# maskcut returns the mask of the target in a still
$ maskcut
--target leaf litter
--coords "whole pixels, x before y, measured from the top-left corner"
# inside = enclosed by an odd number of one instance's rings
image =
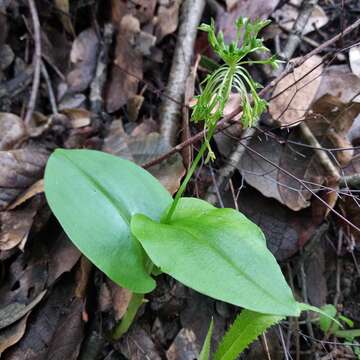
[[[215,344],[219,341],[236,310],[230,305],[194,295],[172,280],[162,276],[158,280],[160,289],[150,295],[132,329],[120,343],[112,344],[103,336],[123,314],[129,302],[129,293],[113,283],[86,261],[69,241],[50,215],[42,193],[42,176],[49,154],[57,147],[101,149],[141,164],[156,159],[170,150],[159,131],[160,98],[164,93],[181,17],[182,2],[177,0],[158,0],[110,1],[106,11],[93,2],[73,2],[57,0],[52,3],[36,1],[40,18],[42,51],[41,64],[48,71],[49,81],[42,74],[34,114],[28,125],[23,121],[30,94],[34,68],[32,62],[34,39],[31,17],[26,5],[17,1],[0,3],[0,246],[1,271],[0,302],[0,351],[4,359],[89,359],[89,343],[98,345],[96,356],[105,358],[152,359],[192,359],[199,353],[211,315],[215,318]],[[359,235],[348,224],[336,219],[313,194],[313,192],[359,227],[359,207],[354,179],[359,173],[359,153],[353,146],[359,145],[357,118],[359,114],[359,48],[353,45],[357,35],[351,34],[336,44],[346,49],[330,61],[327,53],[335,49],[330,46],[278,82],[273,92],[268,94],[269,110],[259,125],[260,129],[247,144],[264,158],[247,151],[236,165],[237,171],[232,179],[233,191],[228,186],[218,189],[224,205],[238,208],[262,227],[267,237],[268,245],[278,260],[286,262],[289,277],[300,290],[307,285],[309,298],[313,304],[336,300],[355,321],[360,321],[359,311],[351,307],[351,299],[358,299],[357,275],[335,261],[340,254],[346,264],[358,258]],[[302,9],[302,2],[226,0],[208,2],[203,18],[213,15],[226,40],[235,38],[232,23],[240,14],[253,18],[272,18],[277,30],[265,34],[269,48],[282,50]],[[354,22],[353,2],[349,2],[348,12],[341,13],[341,2],[318,1],[302,31],[304,38],[292,59],[299,58],[340,31],[340,17],[344,27]],[[234,126],[216,135],[218,158],[213,170],[203,165],[192,183],[189,194],[203,197],[224,163],[228,162],[241,134],[241,129]],[[185,173],[184,161],[187,165],[190,151],[168,157],[149,169],[173,195]],[[344,187],[334,183],[297,124],[304,121],[341,175],[350,180]],[[304,265],[308,283],[301,284],[300,265],[308,246],[314,246],[316,257],[324,260],[322,267],[314,265],[314,259]],[[115,30],[107,60],[103,61],[100,55],[104,47],[104,25],[111,22]],[[201,58],[189,90],[198,94],[199,82],[208,71]],[[248,68],[258,81],[265,85],[271,81],[265,69]],[[319,227],[329,224],[320,246],[315,241]],[[211,56],[198,35],[196,53]],[[91,88],[100,83],[101,100],[90,98]],[[227,108],[231,113],[242,101],[235,95]],[[283,170],[289,171],[312,190],[286,175]],[[184,140],[201,129],[190,126]],[[105,81],[98,81],[100,68],[106,68]],[[338,277],[342,281],[339,293],[334,296]],[[282,348],[275,335],[270,346]],[[296,351],[295,341],[289,332],[291,350]],[[315,336],[323,340],[324,335],[314,326]],[[347,275],[353,285],[346,288]],[[310,346],[301,344],[302,350],[310,350]],[[317,294],[318,284],[322,284],[321,294]],[[331,344],[325,350],[332,352]]]

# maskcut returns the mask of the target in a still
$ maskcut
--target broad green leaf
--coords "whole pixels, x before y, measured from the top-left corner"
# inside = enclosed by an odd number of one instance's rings
[[[213,331],[214,323],[212,318],[211,320],[207,334],[201,351],[199,355],[198,360],[210,360],[210,359],[211,340]]]
[[[74,243],[91,261],[114,281],[120,285],[138,293],[144,293],[152,290],[155,286],[155,282],[148,274],[145,267],[146,256],[139,243],[132,235],[129,227],[131,216],[136,213],[143,213],[155,220],[159,220],[160,216],[170,204],[172,200],[169,194],[159,182],[151,175],[140,167],[126,160],[102,152],[87,150],[67,150],[59,149],[52,154],[47,164],[45,172],[45,194],[50,207],[67,234]]]
[[[283,276],[279,266],[271,253],[267,248],[262,231],[242,214],[232,209],[218,209],[204,201],[192,198],[182,198],[169,224],[159,223],[144,215],[139,214],[134,216],[131,221],[131,231],[141,243],[152,261],[164,272],[186,285],[202,293],[217,299],[263,313],[297,316],[300,310]]]
[[[214,356],[214,360],[235,360],[254,340],[271,326],[281,321],[283,317],[282,316],[263,314],[250,311],[245,309],[240,313],[223,338]]]

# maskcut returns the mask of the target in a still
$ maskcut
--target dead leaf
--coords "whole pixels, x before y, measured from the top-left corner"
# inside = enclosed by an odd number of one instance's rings
[[[0,150],[9,150],[17,146],[26,136],[26,132],[23,120],[18,116],[12,113],[8,113],[0,112]]]
[[[360,87],[360,78],[353,74],[347,66],[335,65],[336,66],[331,66],[324,70],[319,88],[314,101],[322,97],[323,95],[328,94],[340,98],[338,99],[345,103],[352,101],[355,102],[360,102],[360,95],[358,95]]]
[[[12,346],[18,342],[23,336],[25,332],[28,315],[27,315],[17,322],[6,328],[0,332],[0,355],[8,348]]]
[[[217,15],[216,22],[218,27],[220,31],[223,31],[225,41],[228,42],[232,41],[236,39],[236,29],[234,25],[237,19],[241,16],[250,18],[252,20],[259,19],[267,19],[273,11],[279,2],[279,0],[269,0],[265,1],[261,0],[239,0],[231,9],[231,11],[227,12],[222,12]]]
[[[143,61],[142,56],[134,47],[135,39],[140,30],[140,21],[131,15],[125,15],[121,20],[117,37],[116,37],[115,60],[111,70],[110,80],[107,86],[106,94],[105,98],[107,111],[111,113],[117,111],[121,107],[127,103],[127,101],[137,93],[139,80],[141,80],[143,76]]]
[[[31,301],[27,304],[20,303],[14,302],[0,309],[0,330],[12,324],[23,317],[39,303],[42,299],[46,293],[46,290],[43,291]]]
[[[286,4],[274,12],[273,17],[278,20],[279,25],[287,31],[290,32],[293,28],[298,15],[299,10],[294,6],[290,4]],[[324,10],[319,6],[315,5],[309,19],[303,31],[303,36],[311,32],[324,26],[328,23],[329,19]]]
[[[49,155],[47,151],[41,149],[24,148],[24,149],[5,151],[0,151],[0,166],[1,170],[0,177],[0,187],[2,190],[0,194],[0,210],[4,210],[9,205],[25,190],[42,177],[46,162]]]
[[[155,35],[158,43],[166,36],[176,31],[178,25],[179,11],[181,0],[171,0],[164,4],[160,4],[158,8],[157,15],[155,30]]]
[[[150,336],[145,330],[135,323],[125,335],[121,339],[117,347],[120,349],[121,353],[125,355],[128,359],[135,360],[143,360],[147,357],[153,360],[162,360],[157,350],[155,345]]]
[[[39,207],[39,201],[33,200],[23,208],[9,211],[4,211],[0,212],[0,250],[9,250],[21,244],[26,242],[29,233],[32,226],[34,217],[36,214]]]
[[[168,151],[169,147],[163,140],[160,134],[155,132],[149,133],[141,133],[135,129],[136,135],[127,135],[123,129],[122,124],[120,120],[115,120],[112,124],[109,130],[109,134],[105,137],[103,151],[105,151],[132,161],[138,164],[142,164],[158,157]],[[167,189],[171,194],[175,193],[180,185],[180,180],[185,173],[185,169],[183,165],[181,155],[175,154],[164,161],[148,169]]]
[[[12,210],[14,209],[28,200],[36,195],[44,192],[44,183],[43,179],[36,181],[33,185],[32,185],[23,193],[17,198],[15,202],[11,204],[8,208],[8,210]]]
[[[67,76],[67,83],[69,87],[68,92],[80,92],[86,90],[93,78],[96,66],[99,47],[99,40],[95,30],[91,28],[81,32],[74,41],[71,49],[70,58],[72,65],[72,69]]]
[[[71,108],[69,109],[62,109],[61,113],[65,114],[69,119],[70,121],[70,126],[73,128],[79,128],[83,127],[88,126],[91,124],[91,113],[87,110],[79,108]]]
[[[166,356],[168,360],[185,360],[194,359],[198,358],[200,352],[198,347],[196,343],[196,334],[190,329],[182,328],[167,351]]]
[[[77,298],[72,299],[74,294],[74,280],[69,279],[59,282],[44,301],[40,310],[32,313],[28,321],[27,330],[25,334],[21,340],[7,352],[6,360],[41,360],[54,359],[61,360],[65,358],[70,360],[76,360],[83,336],[83,323],[81,319],[81,313],[83,306],[83,302]]]
[[[273,198],[295,211],[308,207],[310,204],[311,193],[307,190],[296,180],[282,173],[278,168],[247,150],[242,158],[239,170],[247,183],[254,187],[265,196]],[[290,172],[299,179],[321,185],[323,181],[323,172],[313,155],[311,150],[294,145],[284,145],[271,138],[266,138],[263,134],[253,138],[249,145],[254,151],[261,154],[266,158],[278,166]],[[296,137],[297,141],[302,142],[300,132],[296,129]]]
[[[351,47],[349,51],[349,58],[350,66],[352,71],[355,75],[360,76],[360,46],[353,46],[355,47]]]
[[[294,71],[278,82],[275,88],[272,97],[274,99],[269,102],[269,111],[275,121],[279,122],[283,126],[290,126],[295,124],[303,118],[313,101],[321,82],[322,64],[321,65],[322,60],[320,56],[315,55],[310,58],[300,66],[294,69]]]

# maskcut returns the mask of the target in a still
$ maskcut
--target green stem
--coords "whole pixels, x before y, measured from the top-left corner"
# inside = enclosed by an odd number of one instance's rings
[[[212,126],[211,129],[210,127],[206,136],[206,141],[204,141],[187,174],[180,187],[166,216],[162,222],[163,223],[169,223],[171,219],[179,201],[187,187],[188,183],[190,180],[196,169],[198,164],[203,156],[207,148],[207,142],[208,140],[209,142],[212,137],[215,131],[216,126]]]
[[[127,310],[125,314],[119,323],[118,323],[113,331],[112,337],[114,340],[118,340],[121,336],[127,332],[133,321],[136,315],[138,310],[142,304],[143,302],[144,294],[141,294],[133,293],[129,304]]]

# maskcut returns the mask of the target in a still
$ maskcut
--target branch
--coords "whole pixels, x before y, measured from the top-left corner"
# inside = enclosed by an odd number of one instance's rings
[[[27,126],[30,122],[35,108],[40,81],[41,63],[41,45],[40,24],[38,14],[34,0],[28,0],[28,2],[32,19],[34,31],[34,35],[35,49],[33,57],[33,63],[34,71],[33,80],[30,98],[27,110],[24,121]]]
[[[177,101],[171,101],[168,97],[163,100],[160,113],[161,133],[166,142],[171,145],[175,145],[177,136],[178,121],[181,111],[185,90],[186,82],[189,72],[197,30],[202,14],[205,3],[205,0],[185,0],[182,7],[182,20],[179,28],[177,42],[167,85],[166,92],[169,96]]]

